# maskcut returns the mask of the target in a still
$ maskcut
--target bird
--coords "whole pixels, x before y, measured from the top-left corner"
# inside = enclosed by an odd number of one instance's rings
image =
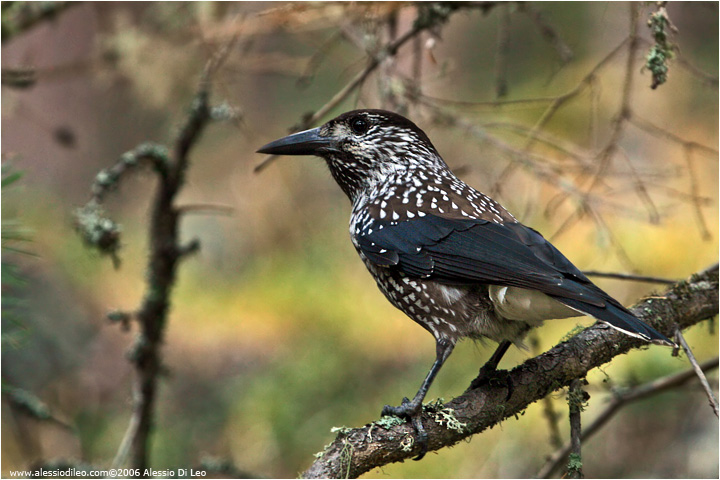
[[[658,344],[675,345],[667,337],[636,317],[616,300],[598,287],[537,231],[522,224],[496,201],[465,183],[452,172],[424,131],[407,118],[387,110],[363,109],[346,112],[318,127],[289,135],[264,145],[256,152],[274,155],[313,155],[324,159],[334,179],[352,203],[349,231],[353,245],[381,291],[392,304],[433,335],[436,347],[436,358],[413,399],[404,398],[399,406],[384,405],[381,415],[393,415],[411,420],[422,448],[419,460],[427,449],[427,436],[421,422],[422,403],[433,381],[459,340],[466,338],[478,340],[489,339],[498,343],[498,347],[480,372],[494,372],[503,355],[512,344],[520,346],[526,333],[546,320],[588,315],[628,335]]]

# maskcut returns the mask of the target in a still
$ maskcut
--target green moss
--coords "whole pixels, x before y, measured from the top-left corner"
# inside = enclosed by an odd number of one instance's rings
[[[583,326],[578,324],[568,332],[562,337],[560,343],[566,342],[568,341],[573,337],[584,330],[586,328]]]
[[[571,453],[568,458],[567,469],[568,473],[573,472],[579,472],[582,468],[582,459],[580,455],[575,453]]]

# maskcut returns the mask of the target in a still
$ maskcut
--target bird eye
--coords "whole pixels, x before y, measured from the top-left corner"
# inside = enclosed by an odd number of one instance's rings
[[[370,126],[369,122],[362,117],[358,116],[352,118],[349,123],[351,128],[354,133],[359,135],[363,134],[367,132]]]

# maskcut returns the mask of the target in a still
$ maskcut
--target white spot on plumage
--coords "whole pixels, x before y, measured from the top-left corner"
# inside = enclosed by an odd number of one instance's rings
[[[463,296],[463,291],[457,288],[449,286],[443,285],[439,285],[439,290],[446,302],[450,304],[454,303],[458,300]]]

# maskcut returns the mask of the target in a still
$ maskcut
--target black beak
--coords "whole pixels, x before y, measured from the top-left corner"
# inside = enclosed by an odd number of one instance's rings
[[[278,155],[317,155],[322,149],[329,149],[333,147],[335,142],[331,137],[324,137],[319,134],[319,128],[315,128],[290,135],[269,143],[256,151],[259,153]]]

